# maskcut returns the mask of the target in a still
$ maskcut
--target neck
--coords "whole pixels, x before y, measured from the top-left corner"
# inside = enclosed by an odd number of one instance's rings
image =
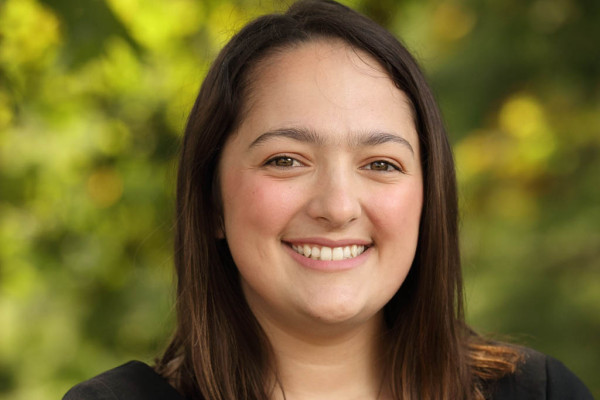
[[[382,350],[384,326],[382,315],[380,313],[359,326],[324,335],[300,333],[296,330],[287,330],[280,326],[263,321],[261,323],[273,348],[277,373],[276,384],[271,396],[272,400],[335,399],[380,399],[384,373],[382,364],[383,354]]]

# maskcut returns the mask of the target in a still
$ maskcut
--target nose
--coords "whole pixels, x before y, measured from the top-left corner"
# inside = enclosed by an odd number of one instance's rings
[[[351,173],[340,171],[333,171],[319,175],[313,187],[313,193],[308,204],[308,213],[310,217],[326,225],[331,229],[338,229],[346,226],[359,218],[362,212],[362,208],[359,196],[360,191],[355,181],[351,178]]]

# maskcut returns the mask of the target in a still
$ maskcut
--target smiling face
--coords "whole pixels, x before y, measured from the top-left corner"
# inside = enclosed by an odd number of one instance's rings
[[[241,277],[242,287],[249,305],[261,324],[272,323],[298,330],[334,324],[363,324],[374,319],[402,284],[412,263],[416,249],[423,194],[422,175],[418,138],[408,100],[378,64],[368,55],[337,41],[312,41],[270,57],[256,69],[244,119],[226,143],[219,164],[225,236]]]

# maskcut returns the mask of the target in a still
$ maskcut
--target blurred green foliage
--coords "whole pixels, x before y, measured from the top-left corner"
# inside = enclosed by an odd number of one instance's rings
[[[173,325],[171,245],[176,157],[185,120],[208,64],[232,33],[253,16],[285,6],[283,1],[217,0],[0,0],[0,399],[58,399],[72,384],[133,358],[151,362],[166,343]],[[344,2],[366,13],[399,35],[422,62],[438,95],[455,148],[461,193],[463,258],[465,266],[469,321],[480,331],[505,335],[562,359],[600,397],[600,103],[600,2],[585,0],[406,0],[357,0]]]

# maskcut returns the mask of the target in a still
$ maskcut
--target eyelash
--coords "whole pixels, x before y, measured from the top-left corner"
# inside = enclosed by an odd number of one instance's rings
[[[400,172],[404,172],[402,168],[390,162],[383,160],[376,160],[366,164],[366,166],[362,169],[370,170],[378,172],[396,172],[394,171]],[[385,170],[375,169],[372,168],[373,164],[383,164],[387,165]]]
[[[286,169],[296,167],[299,165],[293,165],[296,163],[302,165],[302,163],[296,159],[292,157],[285,155],[278,155],[280,156],[273,157],[266,161],[264,165],[282,169]],[[365,165],[362,169],[375,171],[378,172],[399,172],[404,173],[404,170],[400,167],[390,162],[383,160],[375,160]],[[374,169],[373,166],[375,164],[383,164],[387,166],[385,170],[378,169]],[[289,165],[277,165],[276,162],[283,160],[292,163]]]
[[[292,157],[285,155],[278,155],[280,156],[273,157],[266,161],[264,165],[266,166],[270,166],[283,169],[290,168],[294,167],[293,163],[301,164],[298,160]],[[276,165],[277,161],[279,161],[280,160],[287,160],[291,161],[292,165]]]

